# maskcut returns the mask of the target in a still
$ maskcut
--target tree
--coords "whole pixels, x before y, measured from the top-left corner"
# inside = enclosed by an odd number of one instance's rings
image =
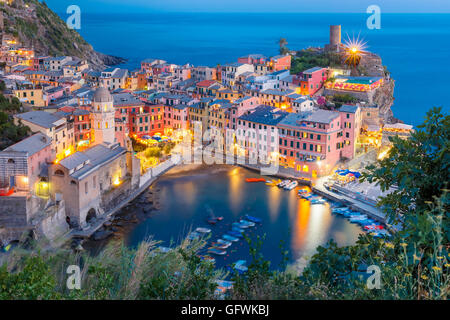
[[[395,187],[394,191],[383,198],[380,204],[384,209],[392,223],[400,221],[406,215],[417,212],[422,212],[429,207],[429,203],[442,196],[445,189],[449,189],[450,163],[450,116],[441,114],[441,108],[432,108],[427,114],[425,122],[417,128],[420,128],[412,133],[410,138],[406,140],[396,137],[390,139],[393,145],[388,157],[368,167],[368,173],[364,174],[363,180],[378,183],[383,191]]]

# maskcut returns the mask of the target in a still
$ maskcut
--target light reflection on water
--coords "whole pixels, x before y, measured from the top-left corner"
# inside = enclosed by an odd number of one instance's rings
[[[137,225],[126,237],[126,244],[133,246],[152,235],[157,240],[164,240],[163,245],[169,245],[171,239],[176,241],[184,237],[189,230],[201,226],[206,226],[213,230],[212,240],[217,239],[228,231],[232,222],[247,214],[261,218],[263,222],[262,226],[252,229],[252,235],[267,235],[261,251],[270,262],[275,269],[281,261],[280,241],[284,241],[288,246],[291,262],[296,261],[305,255],[311,256],[319,245],[323,245],[332,238],[340,245],[349,245],[354,243],[361,231],[357,226],[340,217],[331,214],[330,205],[310,205],[309,201],[298,198],[296,190],[288,191],[267,185],[263,182],[251,183],[244,182],[247,177],[260,177],[255,173],[239,167],[223,166],[215,167],[205,167],[184,173],[169,173],[162,177],[151,189],[159,189],[159,210],[152,213],[151,217]],[[229,263],[241,259],[249,260],[248,246],[243,240],[232,246],[225,257],[216,257],[218,267]],[[217,216],[223,216],[225,220],[214,226],[208,226],[206,221],[210,212]]]

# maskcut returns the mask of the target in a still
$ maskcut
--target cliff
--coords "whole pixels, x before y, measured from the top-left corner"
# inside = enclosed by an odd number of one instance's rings
[[[86,60],[96,69],[101,69],[108,65],[114,65],[119,64],[125,61],[124,59],[103,54],[95,51],[91,45],[85,41],[77,31],[69,29],[64,21],[45,4],[35,0],[16,0],[10,5],[3,3],[0,4],[0,9],[3,16],[3,23],[2,30],[3,34],[11,34],[17,38],[24,47],[34,48],[36,56],[41,56],[48,55],[55,56],[64,55],[73,56]]]

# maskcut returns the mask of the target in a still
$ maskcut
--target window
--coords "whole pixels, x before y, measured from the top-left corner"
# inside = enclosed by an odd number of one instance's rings
[[[64,176],[64,172],[61,170],[56,170],[54,174],[54,175],[59,176]]]

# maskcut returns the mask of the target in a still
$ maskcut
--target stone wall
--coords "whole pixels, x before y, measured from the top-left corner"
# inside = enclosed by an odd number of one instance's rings
[[[55,204],[48,208],[44,213],[44,214],[41,220],[40,218],[36,227],[36,236],[39,238],[43,237],[51,241],[56,240],[68,231],[69,227],[66,221],[65,204],[63,200],[59,204]]]
[[[10,196],[8,197],[0,197],[0,228],[9,228],[22,227],[26,226],[28,222],[27,211],[27,196]]]

